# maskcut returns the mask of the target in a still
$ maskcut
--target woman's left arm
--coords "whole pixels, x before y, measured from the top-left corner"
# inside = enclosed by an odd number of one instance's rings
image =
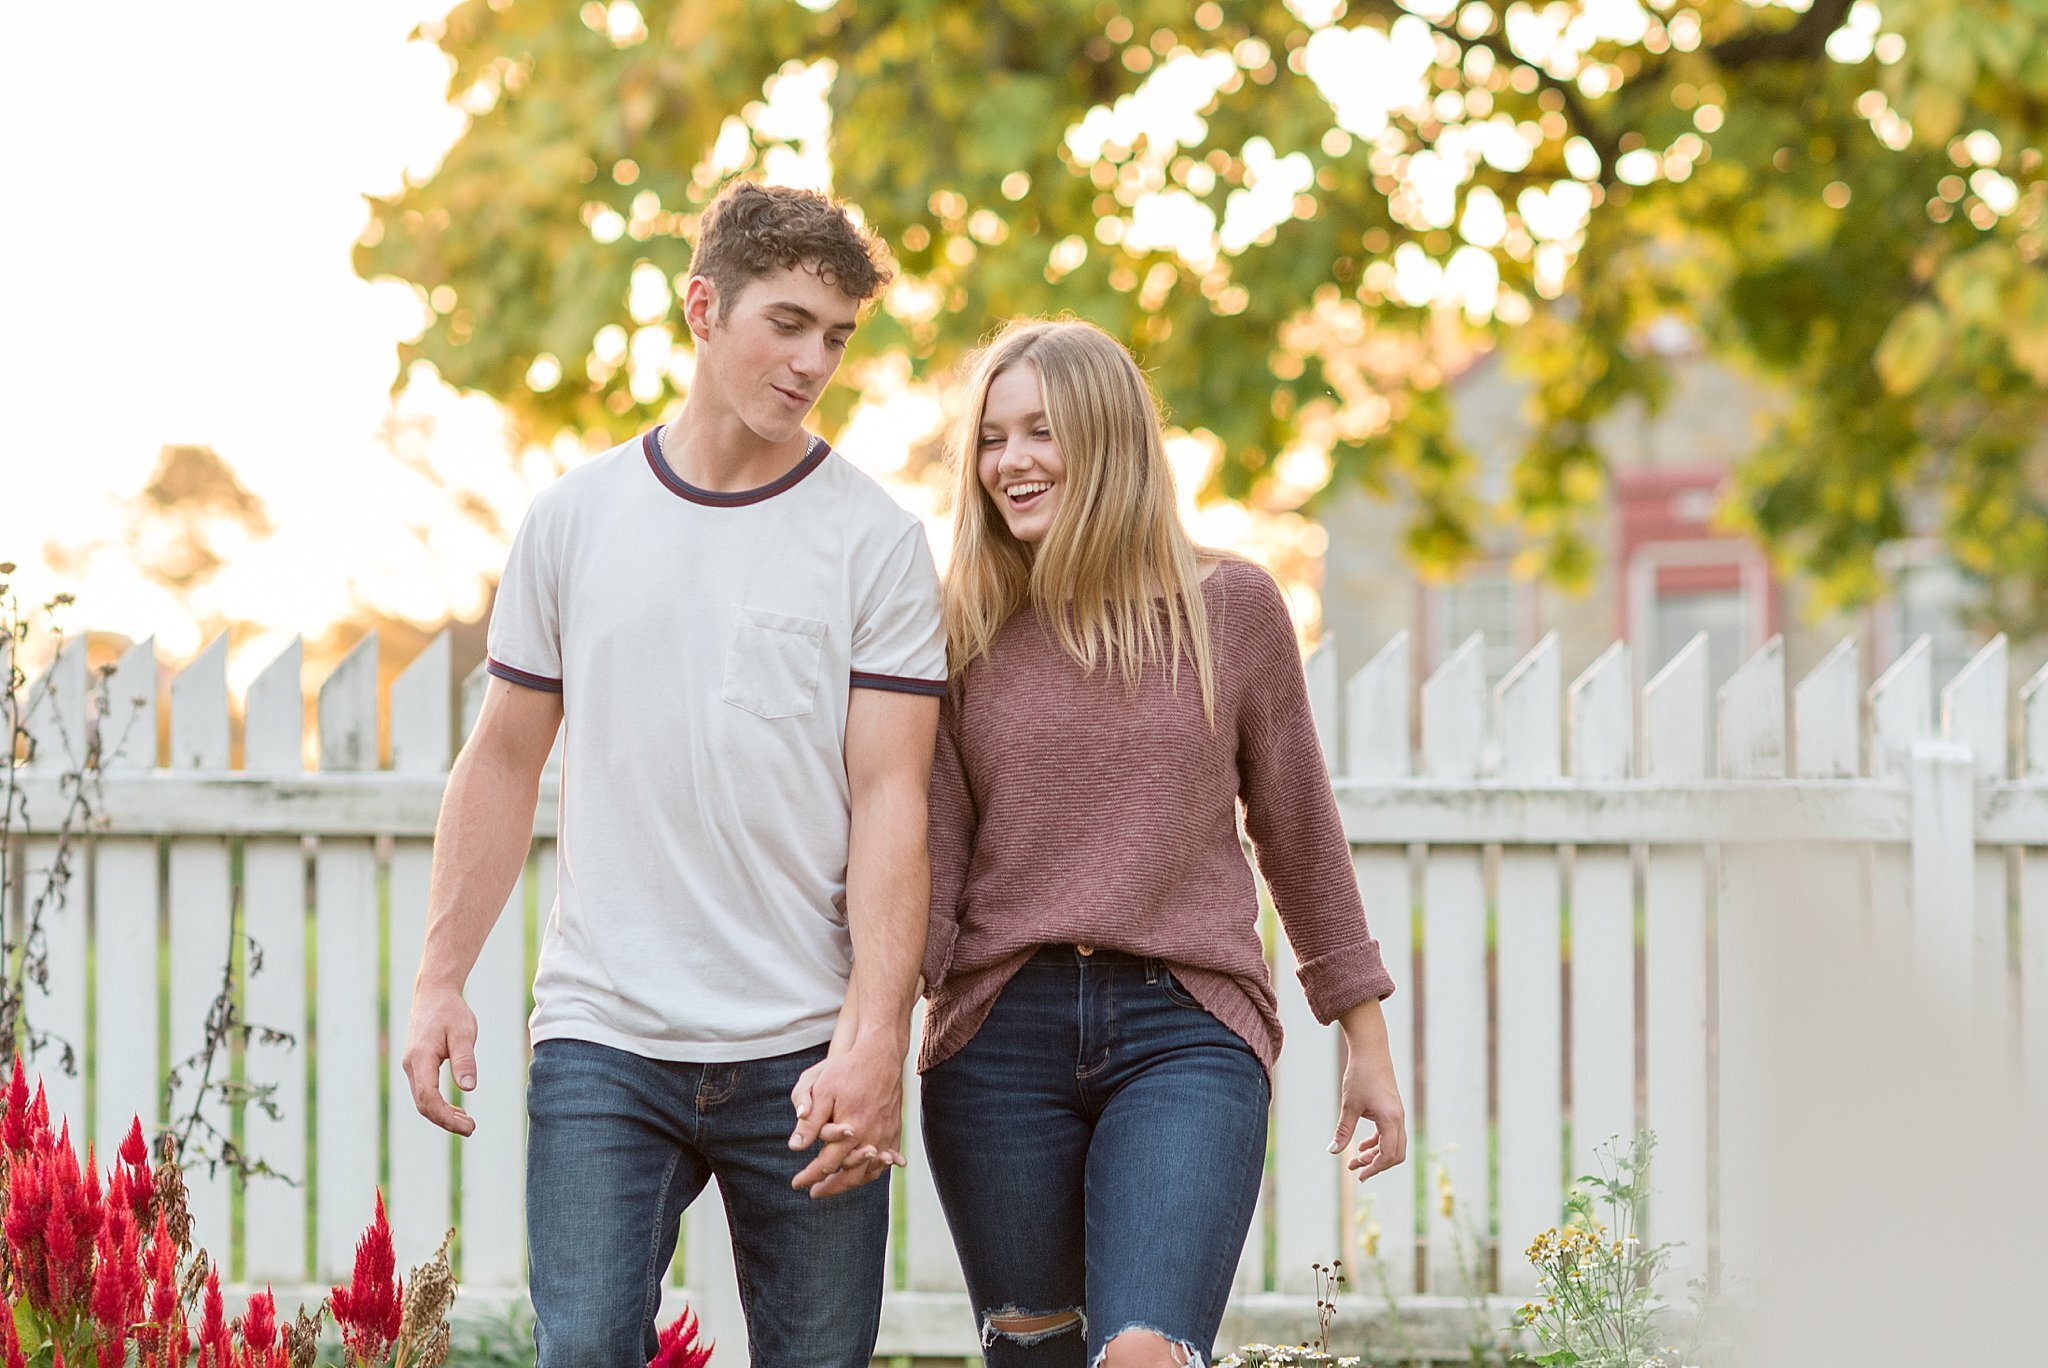
[[[1357,1121],[1362,1118],[1373,1123],[1374,1135],[1360,1140],[1356,1153],[1346,1163],[1360,1181],[1403,1162],[1407,1146],[1404,1106],[1391,1055],[1385,1022],[1379,998],[1366,998],[1340,1014],[1344,1061],[1337,1128],[1329,1150],[1333,1154],[1342,1152],[1351,1141]]]
[[[1243,653],[1245,686],[1236,703],[1240,794],[1254,851],[1299,966],[1297,972],[1313,1014],[1324,1024],[1341,1021],[1346,1053],[1344,1084],[1332,1153],[1349,1143],[1360,1116],[1373,1122],[1376,1134],[1361,1143],[1351,1166],[1364,1177],[1401,1162],[1406,1150],[1405,1117],[1379,1002],[1396,987],[1367,925],[1344,832],[1320,748],[1292,624],[1277,585],[1262,573],[1250,577],[1233,605],[1229,650]]]

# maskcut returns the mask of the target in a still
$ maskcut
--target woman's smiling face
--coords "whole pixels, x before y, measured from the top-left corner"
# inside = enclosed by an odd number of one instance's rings
[[[977,441],[977,474],[1014,538],[1028,545],[1038,543],[1050,529],[1059,505],[1065,474],[1065,465],[1050,430],[1038,367],[1024,360],[999,374],[987,389]]]

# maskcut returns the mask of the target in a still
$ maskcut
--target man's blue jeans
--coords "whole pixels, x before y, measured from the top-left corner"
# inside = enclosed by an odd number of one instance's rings
[[[661,1284],[674,1252],[681,1213],[715,1175],[726,1206],[754,1365],[758,1368],[867,1368],[878,1329],[889,1213],[887,1178],[816,1201],[790,1184],[812,1155],[787,1146],[796,1119],[788,1097],[800,1073],[824,1056],[825,1046],[743,1063],[700,1064],[659,1061],[581,1040],[553,1039],[536,1045],[528,1085],[527,1231],[538,1368],[642,1368],[655,1354]]]

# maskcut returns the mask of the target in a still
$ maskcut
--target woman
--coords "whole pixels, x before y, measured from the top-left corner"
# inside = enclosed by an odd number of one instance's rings
[[[1205,1363],[1223,1314],[1262,1176],[1271,1070],[1282,1034],[1258,928],[1258,898],[1238,835],[1239,802],[1318,1020],[1340,1021],[1348,1049],[1334,1154],[1362,1116],[1374,1125],[1348,1164],[1361,1178],[1402,1162],[1406,1128],[1378,1000],[1394,988],[1367,928],[1313,725],[1294,632],[1277,585],[1251,563],[1195,548],[1178,520],[1156,405],[1132,357],[1104,332],[1085,323],[1033,321],[1009,325],[981,354],[957,441],[956,540],[944,602],[950,665],[930,801],[934,893],[925,968],[929,999],[920,1065],[927,1153],[980,1321],[988,1364],[1140,1367]]]

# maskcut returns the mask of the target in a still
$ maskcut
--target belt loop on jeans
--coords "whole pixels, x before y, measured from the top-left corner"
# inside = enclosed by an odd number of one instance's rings
[[[1159,959],[1152,957],[1147,957],[1144,962],[1145,974],[1145,981],[1147,985],[1156,985],[1162,963]]]

